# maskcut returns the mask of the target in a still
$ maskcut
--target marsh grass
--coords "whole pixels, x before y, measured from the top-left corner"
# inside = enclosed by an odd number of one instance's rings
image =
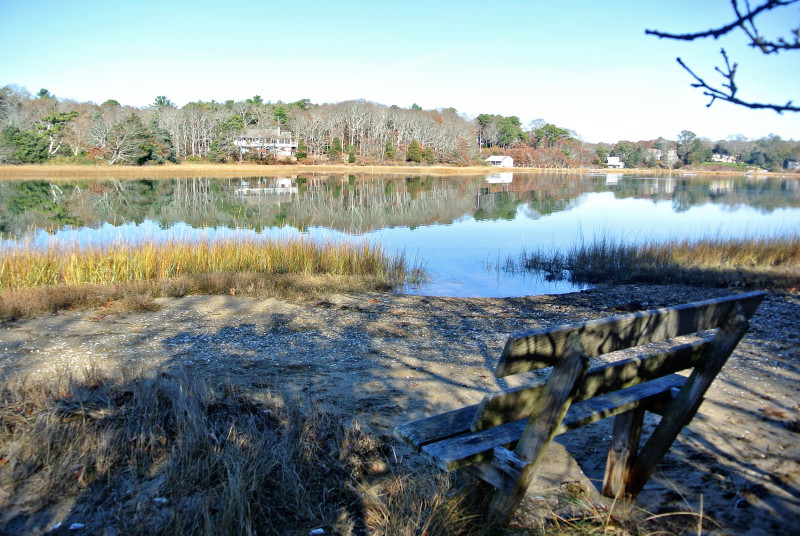
[[[418,527],[425,527],[428,534],[467,534],[471,518],[463,513],[459,498],[448,498],[449,480],[424,474],[394,475],[383,444],[352,419],[345,419],[317,404],[302,404],[263,389],[260,394],[248,394],[233,384],[209,385],[182,370],[103,376],[90,367],[79,377],[69,377],[47,384],[6,379],[0,387],[0,531],[4,534],[39,534],[58,524],[84,523],[86,533],[153,534],[304,534],[317,527],[340,534],[419,534]]]
[[[527,271],[540,273],[548,280],[566,279],[574,283],[627,282],[678,283],[706,286],[739,286],[751,288],[779,288],[788,289],[800,286],[800,235],[784,237],[733,239],[712,238],[695,241],[683,240],[642,244],[628,244],[608,238],[599,238],[590,243],[581,243],[564,252],[525,251],[517,257],[510,257],[498,268],[511,272]]]
[[[90,248],[71,247],[43,249],[28,247],[4,250],[0,259],[0,317],[27,316],[72,307],[95,307],[113,302],[118,309],[151,309],[153,299],[159,297],[178,297],[190,294],[228,294],[260,297],[303,298],[334,292],[359,292],[390,289],[404,284],[417,282],[424,277],[421,267],[411,265],[403,253],[390,255],[379,245],[363,242],[320,243],[302,238],[279,241],[246,238],[194,243],[178,242],[167,243],[121,244]]]
[[[242,387],[230,382],[212,386],[183,368],[142,371],[123,370],[111,376],[89,364],[83,371],[46,382],[6,377],[0,383],[0,534],[44,534],[57,525],[64,534],[73,523],[82,523],[84,533],[147,535],[176,534],[309,534],[312,529],[323,529],[324,534],[388,536],[514,534],[679,534],[697,516],[654,516],[628,506],[599,507],[567,490],[554,504],[570,506],[569,513],[546,506],[533,520],[518,516],[506,530],[484,525],[476,513],[475,502],[457,480],[435,469],[413,469],[393,454],[393,447],[351,419],[324,405],[279,394],[264,387]]]

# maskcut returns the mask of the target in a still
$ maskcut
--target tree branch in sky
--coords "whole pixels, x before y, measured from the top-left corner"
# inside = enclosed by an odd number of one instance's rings
[[[756,7],[751,7],[749,0],[731,0],[731,6],[736,18],[730,23],[717,28],[692,33],[673,33],[654,30],[646,30],[646,34],[661,38],[686,41],[692,41],[709,37],[718,38],[729,33],[737,28],[741,29],[747,36],[751,47],[759,49],[764,55],[800,49],[800,27],[788,30],[792,37],[786,38],[767,39],[761,35],[756,24],[756,19],[759,15],[800,2],[800,0],[767,0]],[[785,111],[800,112],[800,107],[793,105],[790,99],[786,104],[764,103],[745,101],[736,96],[738,88],[734,80],[737,67],[737,63],[731,63],[724,49],[721,52],[725,64],[724,68],[715,67],[716,71],[725,79],[720,88],[712,86],[690,69],[681,58],[677,58],[678,63],[695,78],[696,82],[690,85],[704,90],[704,95],[711,97],[710,106],[717,99],[753,109],[771,109],[780,114]]]

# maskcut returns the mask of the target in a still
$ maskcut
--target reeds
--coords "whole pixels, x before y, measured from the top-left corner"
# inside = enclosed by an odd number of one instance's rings
[[[525,251],[518,256],[507,259],[503,266],[504,271],[528,271],[541,273],[548,280],[567,279],[575,283],[634,282],[677,283],[723,286],[740,286],[758,288],[794,288],[800,285],[800,234],[781,237],[745,238],[709,238],[698,240],[678,240],[640,244],[631,244],[603,237],[588,243],[581,243],[564,252]]]
[[[278,240],[254,238],[238,238],[215,241],[121,244],[84,248],[76,246],[62,248],[52,247],[45,249],[30,247],[18,247],[5,250],[0,258],[0,290],[57,285],[111,284],[147,281],[161,281],[204,274],[252,273],[266,275],[290,274],[376,277],[391,285],[404,283],[411,277],[419,277],[419,272],[409,268],[403,255],[389,255],[381,246],[366,242],[337,242],[321,243],[305,238]]]

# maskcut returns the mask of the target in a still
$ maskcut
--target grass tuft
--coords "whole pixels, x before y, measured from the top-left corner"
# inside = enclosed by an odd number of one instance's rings
[[[684,240],[643,244],[628,244],[608,238],[599,238],[590,243],[581,243],[564,252],[551,253],[542,251],[524,252],[517,257],[509,257],[501,268],[507,272],[526,271],[541,273],[547,280],[567,280],[577,284],[608,282],[627,283],[633,282],[690,284],[704,286],[738,286],[752,288],[771,288],[792,289],[800,286],[800,235],[784,237],[741,239],[710,238],[696,241]]]

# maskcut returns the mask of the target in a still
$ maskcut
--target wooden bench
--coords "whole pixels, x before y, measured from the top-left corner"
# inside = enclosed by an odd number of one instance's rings
[[[486,514],[491,521],[508,521],[523,497],[550,442],[557,435],[615,415],[614,429],[606,466],[602,494],[612,497],[636,497],[683,427],[690,422],[702,402],[704,394],[748,328],[748,323],[766,293],[756,292],[515,334],[508,339],[494,374],[499,378],[553,366],[547,380],[487,395],[481,403],[402,425],[395,432],[446,472],[462,468],[496,488],[488,502]],[[589,357],[715,329],[716,333],[693,342],[590,368]],[[642,449],[638,448],[645,409],[663,416]],[[692,367],[689,377],[675,373]]]

